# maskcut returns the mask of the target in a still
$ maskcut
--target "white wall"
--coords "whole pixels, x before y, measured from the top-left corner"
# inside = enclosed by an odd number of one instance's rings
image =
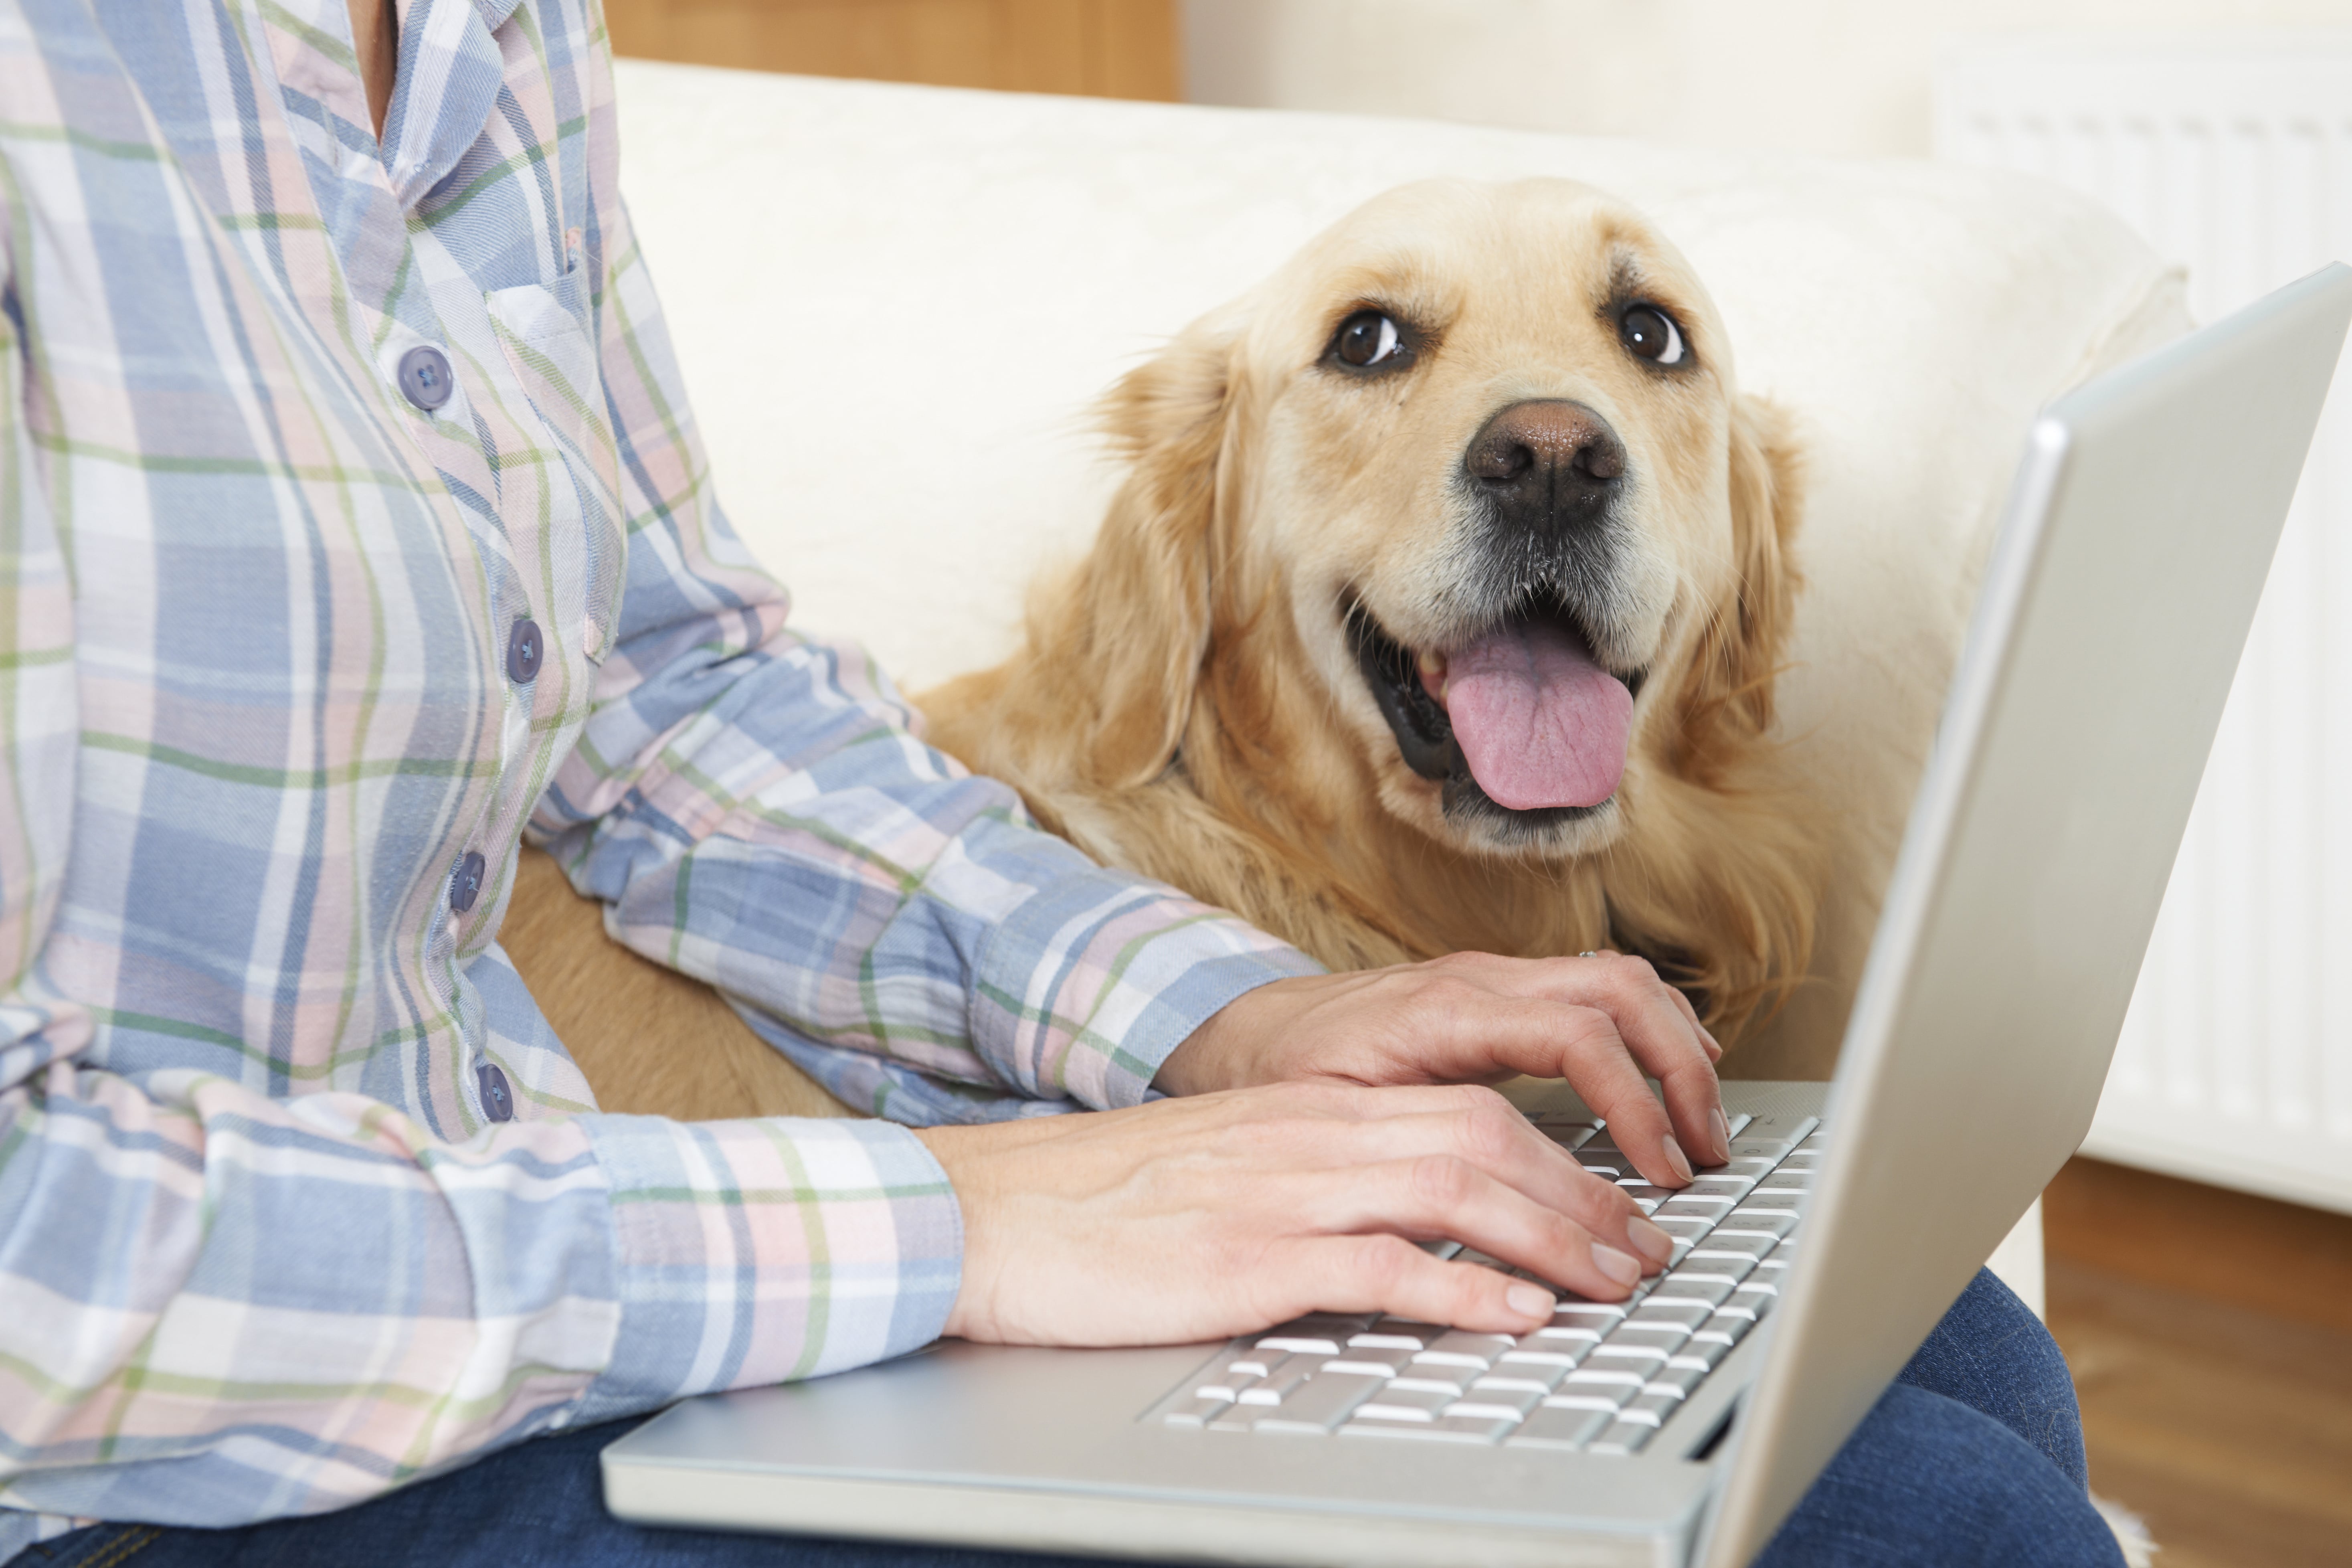
[[[1926,156],[1931,152],[1931,67],[1940,40],[1975,35],[2052,30],[2147,32],[2352,28],[2352,0],[1186,0],[1188,94],[1195,102],[1418,116],[1577,133],[1632,136],[1666,143],[1801,152]]]

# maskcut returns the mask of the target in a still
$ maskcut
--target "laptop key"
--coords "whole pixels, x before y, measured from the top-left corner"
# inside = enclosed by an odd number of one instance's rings
[[[1384,1316],[1376,1321],[1368,1328],[1350,1335],[1347,1342],[1349,1349],[1397,1349],[1411,1352],[1418,1352],[1448,1331],[1439,1326]]]
[[[1458,1397],[1458,1390],[1399,1389],[1391,1384],[1374,1392],[1355,1412],[1355,1418],[1407,1421],[1430,1421]]]
[[[1615,1455],[1630,1455],[1639,1453],[1654,1433],[1655,1428],[1641,1423],[1625,1421],[1621,1419],[1605,1429],[1588,1445],[1587,1451],[1596,1454]]]
[[[1659,1430],[1631,1420],[1617,1420],[1601,1428],[1601,1434],[1585,1445],[1585,1453],[1642,1453],[1642,1448]]]
[[[1259,1374],[1255,1372],[1240,1371],[1229,1363],[1206,1378],[1194,1390],[1196,1396],[1232,1402],[1242,1390],[1259,1381]]]
[[[1613,1364],[1591,1363],[1573,1371],[1567,1376],[1552,1398],[1580,1394],[1611,1397],[1615,1405],[1621,1405],[1647,1382],[1647,1372],[1623,1362]]]
[[[1509,1419],[1474,1416],[1442,1419],[1425,1424],[1355,1420],[1339,1429],[1342,1436],[1368,1436],[1473,1444],[1493,1444],[1499,1441],[1517,1424]]]
[[[1694,1247],[1691,1256],[1696,1258],[1706,1259],[1731,1254],[1743,1254],[1752,1258],[1760,1258],[1772,1251],[1778,1238],[1766,1235],[1728,1236],[1719,1227]]]
[[[1676,1194],[1664,1201],[1650,1216],[1656,1224],[1674,1220],[1688,1220],[1712,1224],[1736,1206],[1736,1200],[1730,1197],[1703,1194]]]
[[[1591,1338],[1553,1338],[1562,1331],[1546,1329],[1528,1338],[1519,1350],[1506,1353],[1496,1364],[1494,1372],[1501,1373],[1529,1366],[1551,1365],[1565,1371],[1583,1362],[1598,1342]],[[1573,1331],[1580,1336],[1585,1331]]]
[[[1716,1225],[1718,1215],[1715,1211],[1698,1212],[1691,1211],[1673,1212],[1671,1204],[1648,1217],[1680,1243],[1696,1243]],[[1699,1200],[1703,1205],[1709,1200]]]
[[[1646,1390],[1620,1411],[1618,1419],[1657,1426],[1673,1415],[1684,1397],[1679,1390],[1667,1390],[1653,1393]]]
[[[1667,1321],[1630,1321],[1608,1336],[1602,1342],[1601,1349],[1633,1347],[1653,1348],[1667,1351],[1676,1348],[1696,1325]]]
[[[1446,1332],[1414,1356],[1415,1363],[1438,1363],[1483,1368],[1490,1364],[1503,1353],[1517,1347],[1517,1339],[1508,1335],[1475,1333],[1458,1330]]]
[[[1539,1394],[1549,1393],[1565,1376],[1573,1364],[1563,1360],[1552,1359],[1528,1361],[1515,1360],[1521,1352],[1514,1352],[1497,1363],[1489,1373],[1474,1380],[1470,1386],[1473,1393],[1491,1389],[1531,1389]]]
[[[1196,1397],[1169,1412],[1164,1418],[1165,1424],[1173,1426],[1199,1428],[1227,1411],[1233,1402],[1229,1398]]]
[[[1256,1430],[1324,1435],[1332,1432],[1370,1397],[1381,1390],[1385,1380],[1375,1376],[1331,1372],[1326,1369],[1285,1400],[1279,1408],[1260,1415]]]
[[[1643,1308],[1696,1305],[1710,1307],[1729,1297],[1736,1289],[1736,1281],[1723,1276],[1680,1273],[1667,1276],[1657,1291],[1644,1300]]]
[[[1364,1374],[1385,1378],[1393,1374],[1410,1363],[1412,1351],[1398,1348],[1360,1348],[1351,1343],[1350,1347],[1323,1363],[1322,1373]]]
[[[1667,1364],[1652,1374],[1643,1392],[1646,1394],[1667,1394],[1677,1400],[1686,1395],[1703,1381],[1710,1369],[1706,1366],[1678,1365],[1684,1358],[1678,1356],[1671,1359]]]
[[[1244,1389],[1239,1393],[1238,1403],[1257,1405],[1271,1405],[1279,1404],[1306,1384],[1321,1363],[1314,1358],[1294,1356],[1287,1359],[1279,1369],[1259,1383]]]
[[[1374,1314],[1347,1314],[1315,1313],[1278,1325],[1254,1339],[1253,1347],[1263,1352],[1278,1350],[1312,1354],[1333,1354],[1351,1337],[1371,1325]]]
[[[1696,1329],[1710,1314],[1715,1303],[1696,1300],[1685,1301],[1654,1296],[1643,1303],[1629,1319],[1627,1329],[1661,1326],[1670,1326],[1686,1330]]]
[[[1795,1228],[1799,1216],[1793,1209],[1770,1207],[1755,1205],[1745,1205],[1727,1214],[1721,1222],[1723,1230],[1738,1232],[1759,1232],[1780,1237],[1787,1236]]]
[[[1755,1324],[1753,1320],[1743,1315],[1719,1314],[1713,1318],[1692,1336],[1694,1342],[1718,1342],[1727,1346],[1737,1344]]]
[[[1612,1422],[1612,1411],[1548,1405],[1535,1409],[1506,1441],[1512,1446],[1573,1450],[1581,1448],[1587,1442]]]
[[[1443,1393],[1460,1394],[1483,1369],[1479,1367],[1415,1362],[1408,1363],[1391,1380],[1392,1387],[1432,1390]]]
[[[1687,1186],[1675,1190],[1680,1195],[1691,1197],[1719,1196],[1736,1199],[1744,1195],[1758,1184],[1750,1178],[1728,1173],[1701,1173]]]
[[[1548,1391],[1538,1388],[1496,1388],[1480,1386],[1475,1388],[1447,1407],[1444,1415],[1449,1418],[1473,1416],[1505,1419],[1515,1425],[1530,1411],[1539,1406]]]

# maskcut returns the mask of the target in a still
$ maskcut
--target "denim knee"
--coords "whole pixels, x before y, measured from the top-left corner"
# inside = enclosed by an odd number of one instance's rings
[[[2079,1407],[2064,1357],[2044,1326],[1994,1274],[1981,1269],[1897,1378],[1900,1383],[1947,1396],[1994,1418],[2031,1444],[2078,1486],[2088,1484]]]
[[[1951,1398],[1903,1382],[1891,1385],[1757,1560],[1756,1568],[1868,1568],[1896,1563],[1914,1568],[2122,1568],[2121,1551],[2082,1486],[2006,1424]]]

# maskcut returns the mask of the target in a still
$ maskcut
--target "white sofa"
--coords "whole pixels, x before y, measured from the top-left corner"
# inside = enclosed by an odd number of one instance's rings
[[[1782,707],[1785,735],[1850,829],[1824,932],[1826,980],[1735,1065],[1749,1076],[1817,1076],[1826,1068],[1959,637],[1980,557],[2026,422],[2056,392],[2182,330],[2181,282],[2105,211],[2054,187],[2004,174],[1914,162],[1847,162],[1685,151],[1431,123],[1136,104],[843,82],[626,61],[618,69],[624,187],[668,313],[723,502],[750,545],[795,590],[802,624],[863,640],[910,689],[992,661],[1008,649],[1024,585],[1042,559],[1085,546],[1108,489],[1089,433],[1087,405],[1117,374],[1199,313],[1243,289],[1330,219],[1386,185],[1429,175],[1572,175],[1614,191],[1648,210],[1693,261],[1724,310],[1742,384],[1794,411],[1809,442],[1810,484],[1801,559],[1808,577]]]

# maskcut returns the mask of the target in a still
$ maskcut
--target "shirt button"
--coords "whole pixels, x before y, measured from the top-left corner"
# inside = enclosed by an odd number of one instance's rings
[[[508,1081],[501,1069],[495,1065],[484,1064],[477,1068],[482,1103],[490,1121],[494,1122],[506,1122],[514,1116],[514,1107]]]
[[[430,412],[439,409],[449,401],[454,390],[454,378],[447,357],[439,348],[427,344],[410,348],[399,361],[397,378],[402,394],[419,410]]]
[[[506,668],[510,679],[518,684],[528,683],[538,674],[543,653],[543,641],[535,621],[525,619],[516,623],[511,631],[507,651]]]
[[[449,900],[452,910],[461,914],[470,910],[477,900],[486,874],[487,865],[484,856],[480,852],[469,851],[461,858],[452,880]]]

